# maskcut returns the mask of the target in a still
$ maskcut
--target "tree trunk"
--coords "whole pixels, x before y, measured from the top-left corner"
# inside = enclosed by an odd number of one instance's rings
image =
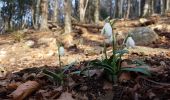
[[[56,23],[57,25],[58,21],[58,0],[54,0],[54,5],[53,12],[52,21]]]
[[[70,0],[64,0],[64,4],[65,18],[65,33],[71,33],[72,32],[72,28],[71,17],[71,4]]]
[[[41,19],[40,26],[40,30],[48,30],[48,22],[47,24],[48,18],[48,0],[41,0],[41,6],[40,4],[41,8],[40,6],[41,10]]]
[[[77,18],[79,16],[78,12],[79,4],[79,0],[75,0],[75,4],[74,13]]]
[[[138,0],[138,7],[139,11],[138,15],[140,18],[141,14],[141,0]]]
[[[169,8],[170,2],[170,0],[167,0],[166,5],[166,11],[170,11],[169,10],[170,6]]]
[[[145,0],[145,3],[143,11],[143,15],[144,17],[149,15],[149,12],[150,0]]]
[[[118,11],[119,13],[118,9],[118,4],[119,6],[118,1],[119,0],[115,0],[114,13],[114,17],[117,18],[118,16]]]
[[[131,5],[131,0],[128,0],[128,2],[127,7],[128,5],[127,9],[126,18],[129,18]]]
[[[164,0],[160,0],[160,5],[161,3],[160,7],[161,5],[161,14],[162,16],[165,12],[165,8],[164,4],[165,6],[165,1]]]
[[[155,13],[154,6],[154,1],[156,0],[152,0],[151,3],[151,14],[154,14]]]
[[[113,17],[112,6],[112,0],[109,0],[110,5],[108,6],[110,6],[109,10],[109,14],[111,18]]]
[[[85,15],[88,3],[89,0],[80,0],[79,2],[79,6],[80,18],[80,22],[85,22]]]
[[[99,21],[99,12],[100,0],[96,0],[95,5],[95,14],[94,16],[95,18],[94,17],[95,21],[96,25]]]
[[[122,18],[123,8],[123,0],[119,0],[119,4],[118,2],[119,6],[119,18]]]
[[[37,0],[36,3],[34,14],[34,28],[37,29],[38,29],[39,20],[40,16],[39,18],[40,12],[40,1],[42,0]]]

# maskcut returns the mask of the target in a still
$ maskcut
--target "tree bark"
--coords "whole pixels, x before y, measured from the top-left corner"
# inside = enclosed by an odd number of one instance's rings
[[[118,8],[118,0],[115,0],[114,13],[114,18],[117,18],[118,16],[118,11],[119,13]]]
[[[128,5],[127,9],[126,18],[129,18],[131,5],[131,0],[128,0],[128,2],[127,7]]]
[[[35,19],[35,24],[34,28],[37,29],[38,29],[39,20],[40,10],[40,1],[42,0],[37,0],[35,10],[34,17],[35,15],[34,21]]]
[[[85,15],[87,7],[89,0],[80,0],[79,2],[79,6],[80,18],[80,22],[85,22]]]
[[[160,0],[161,11],[161,15],[163,15],[165,12],[165,5],[164,7],[165,3],[165,0]]]
[[[169,11],[170,5],[170,0],[167,0],[166,5],[166,11]]]
[[[41,19],[40,26],[40,30],[48,30],[48,21],[47,23],[48,19],[48,0],[41,0],[41,6],[40,4],[41,8],[40,6],[41,10]]]
[[[123,8],[123,0],[119,0],[119,4],[118,2],[119,6],[119,18],[122,18]]]
[[[53,13],[52,21],[56,23],[57,25],[58,21],[58,0],[54,0],[54,4]]]
[[[138,0],[138,5],[139,13],[138,15],[140,18],[141,14],[141,0]]]
[[[145,0],[145,2],[143,12],[143,17],[150,15],[149,14],[150,1],[151,0]]]
[[[72,31],[71,17],[71,4],[70,0],[64,0],[64,4],[65,16],[65,33],[71,33]]]
[[[95,16],[95,23],[97,24],[99,21],[99,12],[100,0],[96,0],[95,5],[95,13],[94,18]]]

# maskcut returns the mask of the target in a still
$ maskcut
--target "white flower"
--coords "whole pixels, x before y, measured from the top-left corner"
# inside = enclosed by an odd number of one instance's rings
[[[106,23],[103,28],[101,32],[101,34],[105,36],[105,37],[109,39],[111,36],[112,38],[112,28],[110,24],[111,23]]]
[[[111,35],[109,38],[105,39],[105,43],[109,43],[108,44],[112,43],[113,39],[113,37]]]
[[[64,56],[64,48],[65,47],[61,46],[59,48],[59,54],[60,56]]]
[[[126,41],[126,47],[129,48],[134,48],[135,46],[135,42],[132,37],[128,37]]]

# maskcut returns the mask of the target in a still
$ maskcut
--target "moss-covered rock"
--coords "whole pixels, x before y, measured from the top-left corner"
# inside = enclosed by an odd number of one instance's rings
[[[157,40],[158,38],[158,36],[154,31],[147,27],[139,27],[134,29],[129,33],[133,36],[132,37],[137,45],[146,45],[151,43]]]

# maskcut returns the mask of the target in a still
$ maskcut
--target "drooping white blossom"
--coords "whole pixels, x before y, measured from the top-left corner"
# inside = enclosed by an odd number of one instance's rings
[[[60,56],[64,56],[65,51],[63,46],[60,46],[59,49],[59,54]]]
[[[126,47],[129,48],[134,48],[135,46],[135,42],[132,37],[128,37],[126,41]]]
[[[112,27],[111,27],[110,23],[106,23],[103,28],[101,32],[101,34],[105,36],[106,40],[104,41],[107,43],[112,43],[113,37],[112,31]]]

